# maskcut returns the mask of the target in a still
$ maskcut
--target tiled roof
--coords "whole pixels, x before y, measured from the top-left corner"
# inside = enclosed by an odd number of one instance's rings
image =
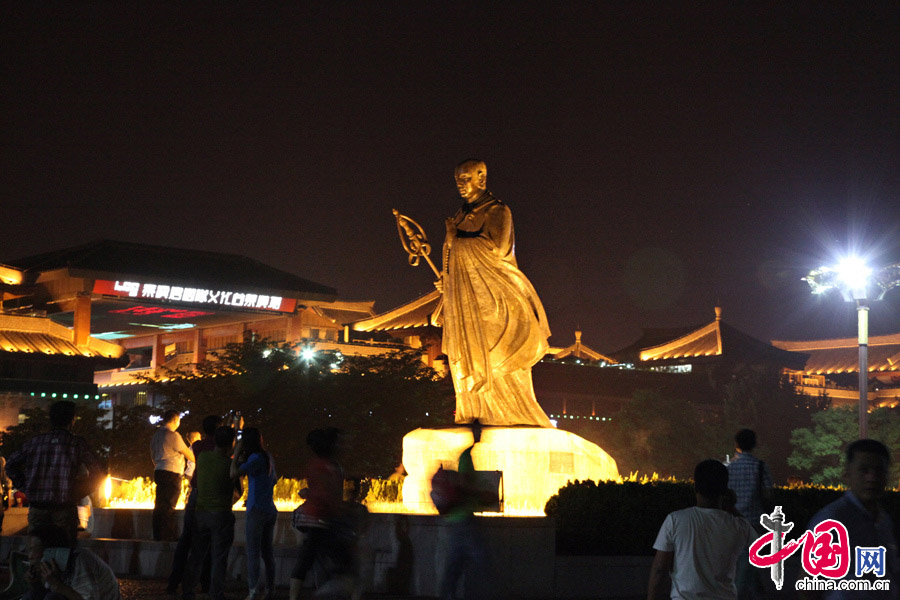
[[[599,362],[605,362],[611,364],[615,364],[619,362],[612,358],[602,354],[582,343],[581,338],[581,331],[575,331],[575,343],[567,347],[552,352],[553,358],[557,360],[572,356],[583,359]]]
[[[802,370],[809,374],[858,373],[859,369],[858,338],[838,338],[821,340],[795,341],[772,340],[772,344],[781,349],[809,354],[809,358]],[[868,341],[868,371],[873,372],[900,371],[900,333],[896,334],[870,337]]]
[[[333,300],[336,294],[335,289],[302,278],[241,255],[166,247],[109,240],[103,240],[81,246],[63,249],[29,257],[4,261],[10,266],[24,271],[26,281],[33,281],[39,273],[66,268],[72,276],[100,279],[161,278],[171,282],[204,284],[277,291],[286,297]]]
[[[643,349],[640,353],[639,357],[642,362],[667,359],[722,355],[722,344],[720,324],[718,320],[669,342],[658,346]]]
[[[56,323],[45,317],[36,317],[12,315],[0,315],[0,352],[42,355],[59,355],[111,359],[117,359],[123,355],[124,349],[116,344],[90,337],[86,346],[77,346],[72,341],[72,332],[65,327]]]
[[[640,353],[643,349],[660,345],[671,341],[702,327],[702,325],[692,326],[673,328],[646,328],[642,329],[642,334],[640,338],[628,346],[612,353],[611,356],[621,363],[634,363],[638,362]]]
[[[374,312],[373,307],[375,302],[366,302],[348,303],[344,302],[334,306],[317,305],[311,307],[315,312],[324,318],[328,319],[337,324],[343,325],[373,316]]]
[[[429,293],[401,306],[370,318],[357,321],[351,324],[353,330],[366,332],[395,330],[434,325],[432,316],[439,307],[442,299],[441,293],[435,290]]]
[[[640,362],[661,364],[672,363],[683,363],[698,359],[703,360],[721,355],[730,361],[763,362],[773,362],[789,368],[801,369],[808,358],[807,354],[779,348],[748,335],[723,321],[718,316],[715,320],[667,342],[644,348],[639,352],[638,358]]]
[[[51,354],[60,354],[76,356],[94,356],[95,354],[88,350],[83,351],[72,343],[57,337],[41,333],[0,330],[0,350],[7,352],[38,353]]]

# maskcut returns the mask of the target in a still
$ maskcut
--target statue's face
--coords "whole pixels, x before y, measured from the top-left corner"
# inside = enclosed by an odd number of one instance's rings
[[[468,202],[476,200],[486,189],[486,173],[482,165],[478,164],[466,164],[457,170],[455,174],[456,183],[460,196]]]

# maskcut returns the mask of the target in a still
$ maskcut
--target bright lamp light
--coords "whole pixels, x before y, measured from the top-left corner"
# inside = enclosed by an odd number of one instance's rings
[[[867,266],[863,260],[858,257],[847,257],[839,262],[836,269],[839,280],[847,287],[854,290],[866,289],[869,279],[872,273],[872,269]]]
[[[316,353],[314,349],[308,348],[301,350],[301,358],[307,361],[311,361],[315,357]]]

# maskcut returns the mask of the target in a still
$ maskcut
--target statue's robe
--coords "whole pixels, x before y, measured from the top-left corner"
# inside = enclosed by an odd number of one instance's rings
[[[479,199],[462,207],[454,217],[457,229],[455,235],[448,234],[444,249],[445,271],[443,278],[443,351],[447,356],[456,394],[456,423],[467,423],[477,418],[485,425],[532,425],[551,427],[550,421],[535,399],[530,368],[546,354],[550,332],[544,309],[533,286],[518,268],[514,254],[514,237],[511,211],[486,191]]]

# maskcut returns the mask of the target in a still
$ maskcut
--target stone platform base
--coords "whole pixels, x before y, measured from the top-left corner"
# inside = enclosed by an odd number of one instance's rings
[[[555,531],[550,518],[484,518],[476,518],[486,540],[496,586],[491,598],[498,600],[563,598],[606,599],[636,598],[645,596],[652,557],[575,557],[555,555]],[[438,595],[438,584],[445,569],[449,550],[449,531],[444,519],[436,516],[373,513],[369,516],[367,528],[360,541],[360,559],[364,587],[367,591],[392,597],[418,596],[433,597]],[[119,577],[165,580],[170,572],[176,543],[156,542],[145,539],[88,539],[79,540],[80,544],[91,549],[110,565]],[[153,510],[137,509],[97,509],[98,535],[109,536],[113,528],[125,533],[129,526],[133,536],[149,535]],[[276,527],[276,583],[286,586],[298,552],[299,538],[290,530],[290,513],[280,513]],[[24,526],[27,509],[10,509],[3,524],[3,536],[0,540],[0,562],[6,562],[11,550],[22,552],[25,548]],[[243,512],[238,511],[235,542],[228,560],[228,579],[246,581]],[[316,572],[307,579],[308,586],[315,584]]]
[[[359,557],[364,588],[371,592],[394,595],[437,596],[439,583],[446,566],[449,550],[449,530],[443,518],[436,516],[374,513],[369,515],[364,533],[360,536]],[[497,577],[495,598],[548,598],[553,596],[554,574],[554,525],[549,518],[478,518],[479,525],[483,532]],[[83,538],[78,543],[92,550],[111,566],[118,577],[166,579],[171,571],[176,543],[135,539]],[[275,545],[276,583],[286,587],[298,553],[299,536],[278,536],[278,530],[290,524],[290,513],[279,513]],[[231,549],[228,561],[228,580],[246,580],[247,561],[243,535],[244,523],[236,526],[236,540]],[[10,551],[24,552],[26,539],[24,534],[0,538],[0,563],[8,559]],[[135,524],[135,532],[148,531],[152,518],[152,510],[131,511],[127,520]],[[118,517],[101,514],[122,509],[98,509],[98,521],[113,522]],[[307,578],[307,585],[311,587],[322,574],[314,569]]]
[[[618,478],[619,474],[614,459],[598,446],[570,432],[551,428],[523,427],[484,427],[481,442],[475,446],[472,453],[476,470],[503,472],[502,489],[506,514],[542,514],[546,501],[568,482],[577,479],[598,481]],[[430,498],[430,480],[441,464],[446,469],[456,470],[459,456],[473,441],[470,429],[463,427],[444,429],[417,429],[407,434],[403,441],[403,463],[408,473],[403,489],[403,503],[409,510],[417,512],[436,512]]]

